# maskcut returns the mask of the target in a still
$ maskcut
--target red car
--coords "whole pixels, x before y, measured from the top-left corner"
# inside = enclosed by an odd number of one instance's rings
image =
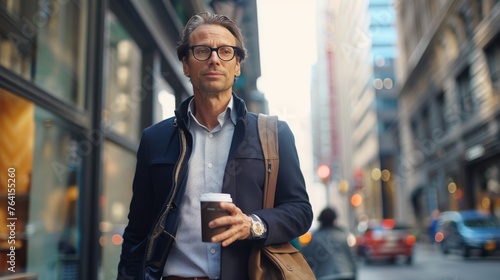
[[[413,257],[413,248],[416,240],[415,236],[411,234],[410,227],[404,224],[397,222],[392,219],[385,219],[380,221],[376,220],[372,220],[358,224],[359,235],[357,237],[357,252],[360,257],[364,258],[366,263],[368,263],[375,259],[386,259],[394,263],[400,257],[404,257],[406,264],[411,264]]]

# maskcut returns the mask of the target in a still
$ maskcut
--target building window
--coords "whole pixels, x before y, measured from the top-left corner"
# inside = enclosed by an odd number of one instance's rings
[[[427,140],[431,139],[431,127],[430,123],[429,110],[427,106],[422,110],[421,117],[422,125],[421,123],[422,134],[422,138],[419,140]]]
[[[454,32],[458,41],[459,46],[468,41],[469,40],[467,39],[471,37],[471,35],[468,29],[468,25],[467,16],[464,15],[464,13],[459,13],[454,19],[453,23],[452,24]]]
[[[396,99],[392,98],[377,98],[377,109],[380,110],[397,110],[398,105],[398,101]]]
[[[106,96],[105,101],[105,108],[103,112],[104,129],[117,133],[127,138],[132,141],[138,141],[140,133],[141,102],[144,98],[144,91],[142,87],[142,54],[141,50],[129,33],[112,12],[108,11],[106,15],[107,30],[106,63],[105,92]]]
[[[36,10],[34,5],[27,5],[26,0],[8,0],[4,1],[0,1],[0,65],[23,77],[28,80],[32,79],[31,67],[34,63],[35,51],[36,45],[34,39],[36,34],[33,28],[31,33],[23,32],[23,25],[27,28],[32,17],[28,16],[34,14]],[[21,18],[26,18],[26,23],[21,22]]]
[[[12,268],[17,272],[25,272],[36,275],[36,279],[78,279],[81,250],[80,190],[84,183],[84,159],[91,146],[90,142],[86,141],[78,128],[74,128],[68,123],[30,102],[0,88],[0,132],[0,151],[0,169],[9,172],[9,177],[16,179],[9,182],[5,180],[0,181],[0,218],[11,226],[0,227],[0,275],[12,275]],[[12,252],[14,248],[15,253],[14,262],[10,263]]]
[[[458,98],[461,111],[461,119],[464,120],[469,119],[475,111],[477,102],[474,98],[474,94],[472,88],[469,67],[466,67],[462,72],[456,79],[457,85]]]
[[[412,141],[413,147],[414,150],[418,149],[417,143],[421,138],[421,134],[419,130],[419,126],[417,121],[414,119],[412,119],[410,124],[411,136],[412,139],[414,139],[414,141]]]
[[[478,4],[481,10],[481,12],[482,18],[486,17],[491,11],[499,1],[497,0],[483,0],[481,1],[477,1],[481,3],[478,3]]]
[[[496,38],[498,39],[493,40],[491,44],[485,48],[485,53],[489,70],[490,76],[494,91],[498,94],[500,91],[500,38]]]
[[[444,43],[445,54],[448,60],[448,61],[452,61],[457,58],[457,57],[459,53],[459,43],[457,39],[456,33],[450,28],[447,28],[444,32],[444,39],[443,43]]]
[[[85,56],[87,5],[87,1],[59,1],[55,0],[43,1],[31,1],[23,0],[19,1],[7,0],[0,2],[0,64],[17,74],[34,83],[50,94],[55,96],[68,103],[75,105],[81,109],[85,108],[84,88],[85,72]]]
[[[155,88],[154,93],[155,99],[153,102],[153,122],[156,123],[167,118],[174,116],[174,111],[176,108],[176,99],[174,94],[174,90],[172,88],[165,79],[161,78],[157,78],[155,81]]]
[[[442,130],[444,133],[448,128],[448,126],[446,118],[446,109],[445,96],[444,92],[440,92],[437,96],[436,100],[437,112],[436,111],[437,119],[437,128]]]
[[[99,242],[102,248],[102,258],[100,275],[104,275],[101,279],[116,279],[119,257],[121,252],[122,236],[125,228],[128,222],[127,216],[132,195],[132,184],[136,161],[135,154],[109,141],[104,142],[104,171],[103,194],[101,199],[102,213],[103,217],[99,227],[101,232]]]
[[[384,133],[392,130],[398,125],[393,121],[382,121],[378,122],[379,129],[378,133]]]

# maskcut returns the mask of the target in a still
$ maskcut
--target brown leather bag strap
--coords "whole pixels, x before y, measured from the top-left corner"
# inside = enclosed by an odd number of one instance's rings
[[[258,119],[258,126],[259,136],[262,147],[267,173],[266,171],[265,178],[264,199],[263,204],[264,208],[273,208],[279,165],[279,154],[277,116],[271,116],[263,114],[259,114]]]

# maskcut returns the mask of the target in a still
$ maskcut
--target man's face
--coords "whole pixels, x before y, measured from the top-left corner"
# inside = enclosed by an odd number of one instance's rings
[[[215,94],[231,92],[235,77],[240,75],[240,63],[237,54],[231,61],[222,61],[214,50],[207,61],[199,61],[193,57],[193,53],[190,49],[187,56],[182,60],[184,75],[190,77],[194,92],[198,93],[214,95]],[[214,48],[222,46],[235,46],[236,42],[235,38],[226,28],[216,25],[205,24],[195,29],[190,38],[190,46],[202,45]]]

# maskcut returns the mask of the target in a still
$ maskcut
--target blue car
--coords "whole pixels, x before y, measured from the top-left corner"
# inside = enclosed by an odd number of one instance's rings
[[[500,252],[500,222],[498,218],[487,213],[474,210],[468,210],[466,211],[446,211],[441,213],[438,222],[437,230],[435,235],[435,239],[440,245],[441,249],[444,254],[453,253],[457,253],[466,258],[470,257],[472,253],[477,252],[482,256],[486,256]]]

